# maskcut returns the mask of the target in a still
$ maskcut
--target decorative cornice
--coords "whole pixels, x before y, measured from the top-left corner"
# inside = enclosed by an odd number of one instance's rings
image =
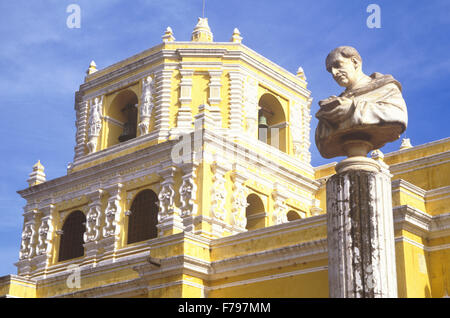
[[[235,244],[253,240],[257,237],[266,236],[264,237],[279,236],[281,231],[284,234],[294,231],[304,230],[309,228],[326,227],[326,214],[322,214],[290,222],[258,229],[241,233],[231,236],[216,239],[211,241],[211,247],[214,248],[216,247],[231,246]]]
[[[101,177],[112,173],[121,169],[130,169],[130,167],[138,167],[144,162],[148,162],[166,157],[170,157],[170,152],[175,141],[168,141],[144,149],[138,150],[130,154],[124,155],[106,162],[81,170],[74,172],[69,175],[63,176],[23,190],[17,191],[23,198],[27,199],[32,196],[53,191],[60,191],[66,188],[88,183],[97,184],[101,183]],[[136,141],[136,144],[129,144],[128,147],[135,146],[148,140],[144,138],[150,135],[146,135],[135,139],[143,138]],[[158,168],[158,163],[146,169],[141,169],[148,174],[148,169],[154,170]],[[126,179],[124,176],[123,183]]]
[[[4,286],[12,283],[13,282],[21,284],[23,286],[30,287],[30,285],[36,288],[36,283],[38,282],[34,279],[28,278],[22,276],[16,275],[8,275],[0,277],[0,286]]]
[[[258,271],[272,268],[276,265],[278,267],[295,262],[305,262],[322,259],[327,259],[327,238],[319,240],[310,241],[283,247],[252,253],[217,261],[211,263],[212,270],[211,275],[211,279],[218,279],[235,275],[240,275],[255,271],[255,267],[258,267]]]
[[[402,174],[419,169],[429,168],[437,165],[441,165],[450,162],[450,151],[445,151],[447,152],[443,152],[411,160],[390,165],[389,168],[390,172],[395,175],[398,174]],[[386,161],[386,155],[385,158]]]
[[[408,205],[393,207],[394,219],[394,227],[396,230],[401,229],[406,230],[425,239],[432,239],[450,235],[450,213],[443,214],[432,216]]]
[[[450,137],[446,137],[448,138],[445,138],[427,143],[421,145],[413,146],[412,148],[408,148],[395,151],[385,154],[384,153],[385,158],[401,154],[404,154],[409,152],[413,152],[418,150],[445,143],[450,142]]]
[[[145,51],[111,65],[103,69],[98,71],[90,76],[87,76],[86,79],[89,79],[91,77],[95,77],[95,78],[84,83],[80,87],[80,91],[90,90],[96,87],[104,84],[112,79],[116,79],[124,75],[142,67],[142,66],[150,64],[164,58],[167,54],[172,55],[174,51],[162,49],[164,45],[160,44]],[[161,47],[161,50],[136,60],[139,56],[157,49],[159,47]],[[125,65],[115,70],[120,64],[125,64]],[[125,62],[130,61],[129,64]]]
[[[158,45],[127,59],[114,64],[93,74],[95,78],[86,82],[80,86],[80,92],[90,90],[115,80],[125,75],[145,66],[166,58],[179,59],[185,57],[205,56],[231,60],[239,59],[244,61],[265,73],[276,80],[283,83],[305,97],[309,97],[311,92],[298,83],[302,81],[305,86],[306,82],[254,51],[242,44],[223,42],[206,43],[180,42],[170,42],[171,47],[177,44],[188,44],[193,47],[187,48],[176,48],[172,50],[164,49],[164,44]],[[152,71],[145,71],[126,80],[133,82],[146,75]],[[149,55],[145,56],[146,52],[150,52],[158,49],[160,46],[161,50]],[[237,45],[243,50],[230,50]],[[124,63],[125,65],[117,69],[113,69]],[[124,85],[113,84],[116,88]],[[173,63],[166,63],[167,67]],[[111,87],[104,91],[111,91]],[[265,62],[263,63],[257,60],[259,59]],[[142,55],[142,58],[137,58]],[[130,63],[125,63],[130,60]]]
[[[405,180],[401,179],[395,179],[397,180],[392,180],[391,185],[392,183],[392,192],[395,192],[400,191],[401,187],[402,188],[411,192],[423,199],[426,195],[427,191]]]
[[[55,296],[50,298],[93,298],[91,297],[99,298],[103,298],[115,296],[120,295],[126,295],[127,297],[143,295],[147,296],[148,290],[147,282],[139,278],[123,281],[117,282],[96,287]]]
[[[238,164],[244,165],[244,163],[251,164],[259,164],[259,167],[271,173],[284,178],[293,184],[305,187],[309,190],[314,192],[319,189],[320,184],[314,180],[306,177],[302,174],[280,165],[275,164],[267,158],[268,154],[276,155],[279,159],[284,161],[293,166],[299,167],[309,173],[313,175],[312,167],[309,166],[303,162],[283,152],[260,141],[249,138],[245,134],[234,136],[233,137],[248,143],[256,143],[260,152],[257,152],[231,140],[212,131],[208,130],[204,130],[204,141],[223,149],[225,154],[233,154],[238,162],[242,161]]]
[[[431,224],[432,218],[431,216],[415,208],[408,205],[401,205],[393,208],[394,218],[394,229],[404,229],[423,237],[426,237],[429,232],[431,228]]]

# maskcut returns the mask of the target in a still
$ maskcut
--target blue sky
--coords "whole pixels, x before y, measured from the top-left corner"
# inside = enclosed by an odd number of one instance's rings
[[[34,163],[40,159],[46,169],[47,180],[65,175],[67,163],[72,161],[75,142],[75,130],[74,93],[82,82],[90,61],[94,59],[100,69],[160,43],[166,26],[171,26],[177,40],[188,41],[198,17],[202,15],[202,0],[35,0],[0,1],[0,42],[0,95],[2,115],[0,121],[0,153],[0,276],[17,272],[14,263],[18,258],[24,201],[15,191],[28,187],[26,181]],[[341,45],[356,46],[363,58],[363,70],[367,73],[377,72],[391,74],[402,83],[409,114],[409,126],[406,134],[414,146],[449,136],[450,64],[450,1],[326,0],[315,1],[289,0],[206,0],[206,13],[216,41],[229,41],[234,28],[238,27],[244,39],[244,44],[293,73],[300,65],[304,68],[313,98],[312,115],[317,111],[319,100],[342,91],[325,70],[324,60],[330,50]],[[65,10],[72,2],[81,6],[81,29],[69,29],[65,23],[69,14]],[[368,29],[366,8],[372,2],[381,7],[381,29]],[[316,166],[333,161],[321,158],[314,144],[313,135],[317,122],[313,116],[311,134],[312,165]],[[400,140],[386,146],[381,150],[388,152],[399,149]]]

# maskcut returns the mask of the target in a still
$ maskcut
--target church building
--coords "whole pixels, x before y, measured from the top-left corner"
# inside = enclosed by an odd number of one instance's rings
[[[335,163],[316,167],[311,166],[310,126],[312,95],[302,68],[294,75],[245,45],[237,27],[230,35],[229,42],[215,42],[206,18],[199,18],[189,41],[177,41],[171,28],[167,27],[160,44],[103,69],[98,69],[94,61],[89,66],[84,82],[75,94],[76,131],[73,163],[69,164],[66,175],[47,181],[43,164],[37,162],[28,178],[29,187],[18,192],[25,201],[22,236],[13,239],[21,241],[17,264],[17,274],[0,277],[0,296],[36,298],[51,297],[189,297],[193,298],[276,297],[296,298],[329,296],[325,181],[335,173]],[[399,297],[446,297],[450,289],[450,137],[414,147],[405,139],[400,150],[385,154],[378,150],[370,155],[390,170],[392,177],[392,194],[398,291]]]

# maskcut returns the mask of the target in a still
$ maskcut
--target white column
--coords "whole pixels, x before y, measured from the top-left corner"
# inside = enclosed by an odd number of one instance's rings
[[[301,160],[302,157],[304,136],[302,127],[304,123],[303,122],[303,113],[301,105],[298,101],[291,102],[290,111],[290,129],[292,138],[294,155]]]
[[[220,70],[210,70],[209,73],[210,77],[209,90],[209,96],[208,103],[213,106],[217,106],[220,104],[221,100],[221,85],[222,87],[221,81],[222,71]]]
[[[155,131],[158,131],[158,139],[165,139],[169,136],[170,118],[171,96],[171,86],[173,70],[171,69],[164,69],[159,71],[155,73],[157,90],[157,96],[155,102]]]
[[[177,126],[178,130],[182,133],[186,133],[192,130],[193,125],[192,108],[192,85],[193,79],[192,79],[194,72],[193,70],[189,70],[181,69],[180,72],[181,76],[180,89],[180,97],[179,99],[180,103],[180,107],[178,111],[177,118]]]
[[[229,74],[230,81],[229,98],[229,129],[235,132],[239,132],[243,130],[243,106],[242,108],[243,100],[243,74],[239,71],[230,71]]]
[[[302,105],[302,133],[303,131],[302,140],[302,153],[301,157],[303,161],[309,164],[311,161],[310,144],[311,146],[310,137],[310,125],[311,119],[310,108],[312,101],[311,97],[309,100]]]
[[[74,160],[76,160],[82,156],[84,156],[86,152],[87,134],[89,112],[89,105],[88,101],[83,101],[77,92],[75,99],[76,120],[75,124],[76,128],[76,140],[75,153]]]
[[[149,133],[150,118],[153,108],[154,104],[153,103],[153,85],[154,81],[150,75],[142,80],[142,85],[141,104],[139,108],[139,122],[138,126],[139,130],[141,136]]]
[[[383,172],[374,172],[358,170],[351,170],[336,174],[327,181],[327,216],[329,263],[328,268],[330,297],[337,298],[366,298],[397,297],[397,289],[393,219],[390,176]]]
[[[246,133],[254,138],[258,138],[258,113],[259,109],[258,100],[258,82],[252,77],[248,76],[245,82],[244,93],[244,104],[246,123]]]

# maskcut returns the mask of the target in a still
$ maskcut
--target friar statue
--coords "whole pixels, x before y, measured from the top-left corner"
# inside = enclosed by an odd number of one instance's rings
[[[365,157],[369,151],[380,148],[389,142],[396,141],[405,130],[407,126],[407,108],[401,93],[401,84],[390,75],[375,73],[369,76],[362,72],[362,58],[355,48],[347,46],[341,46],[330,52],[326,59],[326,70],[330,72],[337,83],[346,89],[338,96],[332,96],[319,102],[320,110],[315,114],[319,121],[315,136],[317,146],[322,156],[326,158],[331,158],[339,156],[346,156],[350,157],[361,156]]]

